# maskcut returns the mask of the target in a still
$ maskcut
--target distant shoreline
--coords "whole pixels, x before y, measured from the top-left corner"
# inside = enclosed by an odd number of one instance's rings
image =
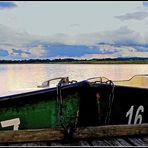
[[[0,64],[148,64],[148,60],[127,60],[123,59],[121,60],[113,59],[109,60],[111,59],[107,60],[78,60],[68,59],[64,59],[48,60],[42,60],[36,59],[32,59],[30,60],[17,60],[13,61],[9,60],[0,60]]]

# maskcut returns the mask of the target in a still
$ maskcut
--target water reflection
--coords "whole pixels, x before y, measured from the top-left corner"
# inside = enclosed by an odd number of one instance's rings
[[[44,81],[57,77],[66,77],[68,76],[70,80],[76,80],[78,81],[94,77],[98,77],[103,76],[108,78],[112,80],[117,80],[128,79],[137,74],[148,74],[148,66],[145,64],[119,64],[121,65],[115,64],[109,64],[111,65],[105,64],[100,65],[94,64],[65,64],[6,64],[4,65],[0,65],[0,80],[1,84],[0,89],[0,93],[6,92],[11,90],[20,89],[31,87],[36,87],[42,83]]]

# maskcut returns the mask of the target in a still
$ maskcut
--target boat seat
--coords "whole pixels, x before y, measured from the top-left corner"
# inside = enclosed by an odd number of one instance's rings
[[[131,78],[132,79],[126,80],[114,81],[115,86],[116,85],[127,86],[140,87],[144,88],[148,88],[148,75],[136,75]]]

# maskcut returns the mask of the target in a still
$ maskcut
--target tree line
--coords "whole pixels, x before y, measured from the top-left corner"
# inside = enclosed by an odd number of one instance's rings
[[[136,58],[117,58],[111,59],[113,58],[97,59],[75,59],[71,58],[59,59],[61,58],[57,59],[33,59],[17,60],[0,60],[0,64],[25,64],[29,63],[27,64],[34,63],[90,63],[105,62],[119,62],[117,61],[126,62],[124,61],[133,62],[139,61],[142,62],[148,62],[148,58],[140,58],[134,57]]]

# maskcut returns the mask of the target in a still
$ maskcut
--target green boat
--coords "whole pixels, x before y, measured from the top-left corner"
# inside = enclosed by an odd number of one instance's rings
[[[76,124],[77,112],[79,105],[80,96],[81,90],[85,85],[85,82],[83,82],[73,83],[76,81],[69,81],[67,77],[65,78],[55,78],[60,80],[57,86],[58,87],[49,88],[49,82],[56,79],[52,79],[43,83],[43,84],[34,90],[30,90],[27,92],[17,92],[9,94],[10,95],[2,96],[0,99],[0,124],[1,122],[0,130],[11,130],[32,129],[50,128],[54,128],[61,127],[66,128],[70,126],[74,127]]]
[[[71,82],[68,77],[62,77],[53,79],[46,81],[39,86],[34,90],[30,90],[25,92],[18,92],[5,95],[0,97],[0,130],[19,130],[28,129],[57,128],[61,127],[68,131],[71,129],[78,127],[95,126],[113,124],[135,124],[148,123],[147,115],[148,113],[148,75],[143,75],[139,76],[135,76],[131,79],[126,81],[112,81],[104,77],[100,77],[92,78],[82,81],[78,82],[73,80]],[[50,82],[59,79],[57,86],[50,88]]]

